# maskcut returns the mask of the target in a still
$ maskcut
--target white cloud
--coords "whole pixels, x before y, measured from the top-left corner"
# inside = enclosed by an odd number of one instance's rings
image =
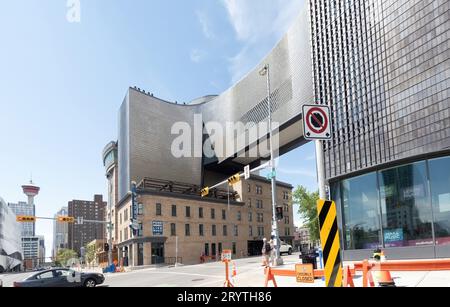
[[[191,61],[195,63],[199,63],[206,55],[206,52],[202,50],[197,49],[193,49],[192,51],[191,49],[190,57]]]
[[[205,12],[201,11],[196,11],[196,15],[199,22],[202,28],[203,33],[206,38],[209,39],[213,39],[216,37],[214,32],[212,29],[211,23],[208,16]]]
[[[306,157],[305,160],[306,161],[311,161],[316,160],[316,155],[314,154],[311,155]]]
[[[277,41],[281,39],[282,35],[286,33],[303,6],[305,0],[222,0],[228,14],[229,20],[235,31],[236,35],[236,39],[243,43],[242,49],[234,56],[230,58],[230,72],[232,76],[232,83],[236,82],[257,65],[264,55],[260,53],[262,48],[273,47]]]

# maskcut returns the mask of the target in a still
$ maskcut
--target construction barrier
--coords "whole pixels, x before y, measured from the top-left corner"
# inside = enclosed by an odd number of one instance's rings
[[[342,284],[343,275],[342,266],[342,262],[340,252],[340,244],[336,205],[334,201],[318,200],[317,206],[320,230],[320,237],[322,245],[324,268],[326,287],[340,287]]]
[[[402,272],[409,271],[420,271],[424,272],[431,271],[450,271],[450,259],[431,259],[429,260],[413,260],[372,262],[370,262],[367,259],[360,263],[356,263],[352,266],[354,266],[355,271],[363,271],[363,287],[368,287],[369,285],[374,288],[375,284],[373,278],[372,272],[386,272],[390,275],[381,274],[382,280],[381,284],[386,283],[386,277],[387,280],[391,279],[390,274],[391,271]]]
[[[277,282],[276,284],[275,276],[292,277],[296,277],[298,273],[294,270],[278,269],[274,269],[270,267],[266,268],[265,269],[265,287],[268,287],[269,280],[270,282],[271,280],[275,287],[277,287]],[[314,278],[322,278],[324,275],[324,270],[314,270]]]
[[[392,271],[400,272],[411,271],[450,271],[450,259],[438,259],[434,260],[412,260],[396,261],[370,262],[366,260],[352,264],[343,268],[342,280],[342,287],[355,287],[353,279],[357,272],[362,272],[362,277],[363,287],[374,287],[375,283],[373,275],[373,272],[381,272],[381,280],[380,284],[388,284],[393,283],[390,273]],[[265,281],[264,287],[268,287],[270,280],[276,288],[277,286],[275,276],[286,277],[296,277],[298,273],[294,270],[280,269],[274,269],[269,267],[264,269]],[[322,278],[325,274],[324,270],[314,270],[314,278]]]

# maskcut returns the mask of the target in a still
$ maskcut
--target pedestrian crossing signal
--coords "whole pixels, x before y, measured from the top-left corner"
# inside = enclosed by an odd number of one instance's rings
[[[228,182],[230,186],[231,186],[239,182],[240,182],[241,178],[240,179],[240,174],[235,174],[237,175],[234,175],[229,178],[228,177]]]
[[[281,221],[283,218],[283,207],[276,207],[276,215],[277,221]]]
[[[74,217],[64,216],[59,216],[57,219],[58,222],[65,223],[73,223],[75,222],[75,218]]]
[[[24,222],[22,223],[30,222],[34,222],[32,223],[36,222],[36,217],[32,216],[17,216],[16,219],[17,222]]]
[[[201,197],[207,197],[205,196],[209,195],[209,187],[205,187],[205,188],[201,190]]]

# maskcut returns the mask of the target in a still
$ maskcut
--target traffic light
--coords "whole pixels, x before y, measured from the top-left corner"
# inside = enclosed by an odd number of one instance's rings
[[[240,174],[236,174],[234,175],[229,178],[228,177],[228,182],[230,186],[231,186],[239,182],[240,182],[241,178],[240,179]]]
[[[17,222],[24,222],[22,223],[29,222],[36,222],[36,217],[34,216],[17,216],[16,219]]]
[[[277,221],[281,221],[283,218],[283,207],[276,207],[276,217]]]
[[[201,197],[205,197],[209,195],[209,187],[205,187],[205,188],[201,190]]]
[[[110,244],[106,243],[104,245],[104,251],[107,252],[109,251],[109,245]]]
[[[58,216],[57,219],[58,222],[65,223],[73,223],[75,222],[75,218],[74,217],[64,216]]]

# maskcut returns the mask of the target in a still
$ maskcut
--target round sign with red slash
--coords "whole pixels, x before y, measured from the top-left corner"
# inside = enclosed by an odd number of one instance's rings
[[[304,125],[304,135],[306,139],[311,140],[327,140],[331,139],[330,111],[330,109],[328,106],[316,105],[303,105]]]

